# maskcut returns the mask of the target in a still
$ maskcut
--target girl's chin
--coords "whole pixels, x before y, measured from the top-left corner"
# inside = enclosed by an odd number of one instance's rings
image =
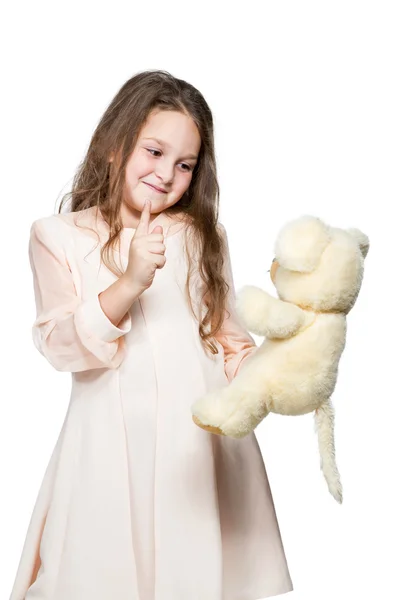
[[[179,201],[173,194],[163,194],[155,191],[143,184],[142,188],[139,193],[131,194],[126,203],[131,209],[141,212],[144,206],[144,203],[147,198],[151,200],[151,213],[160,212],[165,209],[172,206]],[[139,190],[135,190],[135,192],[139,192]]]
[[[151,212],[159,212],[175,204],[179,200],[174,200],[167,196],[163,198],[156,197],[152,195],[148,195],[129,203],[130,206],[136,210],[143,211],[144,203],[147,198],[151,200]]]
[[[158,213],[164,210],[168,206],[158,200],[158,202],[151,198],[150,197],[151,203],[151,211],[150,209],[151,214]],[[140,213],[143,211],[146,198],[141,201],[137,201],[133,202],[131,201],[126,203],[129,209]]]

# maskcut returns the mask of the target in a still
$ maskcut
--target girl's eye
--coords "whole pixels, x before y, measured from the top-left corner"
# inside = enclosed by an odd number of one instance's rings
[[[146,149],[148,152],[153,153],[151,152],[156,152],[160,153],[160,151],[152,149]]]
[[[186,164],[187,163],[181,163],[185,169],[185,170],[190,171],[192,170],[191,166]],[[161,153],[160,151],[155,149],[151,149],[147,148],[146,150],[151,153],[154,152],[158,152],[160,155]],[[154,156],[154,154],[151,155]]]

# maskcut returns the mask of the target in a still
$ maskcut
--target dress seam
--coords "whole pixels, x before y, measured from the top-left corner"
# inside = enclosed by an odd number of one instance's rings
[[[129,466],[129,452],[127,438],[128,438],[124,416],[123,412],[122,399],[121,387],[120,378],[120,372],[118,367],[117,372],[119,397],[120,401],[121,413],[125,435],[125,447],[127,464],[128,478],[128,486],[129,492],[130,494],[132,489],[131,480],[131,474]],[[131,536],[132,553],[135,565],[135,573],[137,570],[136,557],[132,534],[132,511],[130,497],[128,502],[130,519],[131,531]]]
[[[157,531],[155,520],[156,522],[156,513],[155,509],[156,495],[156,483],[157,479],[156,474],[157,449],[158,433],[158,383],[153,346],[151,343],[150,345],[153,358],[153,367],[156,390],[156,412],[155,439],[154,462],[154,477],[153,500],[153,536],[154,558],[154,596],[155,600],[156,586],[156,529]],[[138,302],[146,329],[148,328],[143,308],[142,302],[139,296]]]

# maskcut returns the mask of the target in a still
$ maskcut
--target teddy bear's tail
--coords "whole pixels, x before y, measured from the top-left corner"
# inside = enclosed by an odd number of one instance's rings
[[[340,480],[340,476],[337,467],[335,457],[334,432],[334,410],[330,399],[327,399],[315,412],[315,430],[318,436],[318,441],[320,456],[320,463],[321,469],[328,485],[329,491],[340,504],[342,503],[342,486]]]

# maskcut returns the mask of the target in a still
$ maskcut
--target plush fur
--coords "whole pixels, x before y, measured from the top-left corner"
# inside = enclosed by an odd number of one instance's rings
[[[335,459],[334,436],[334,412],[331,399],[337,380],[338,364],[345,346],[346,334],[346,316],[354,305],[359,293],[363,277],[364,261],[369,249],[369,238],[358,229],[342,229],[331,227],[316,217],[304,216],[287,224],[282,228],[275,245],[275,257],[271,269],[271,278],[277,290],[278,299],[255,286],[245,286],[236,296],[238,314],[249,331],[260,336],[265,336],[265,340],[252,356],[243,363],[237,375],[229,385],[198,400],[192,406],[193,421],[207,431],[240,439],[253,431],[269,412],[285,415],[300,415],[315,411],[315,426],[317,431],[322,470],[331,493],[338,502],[342,503],[342,487]]]

